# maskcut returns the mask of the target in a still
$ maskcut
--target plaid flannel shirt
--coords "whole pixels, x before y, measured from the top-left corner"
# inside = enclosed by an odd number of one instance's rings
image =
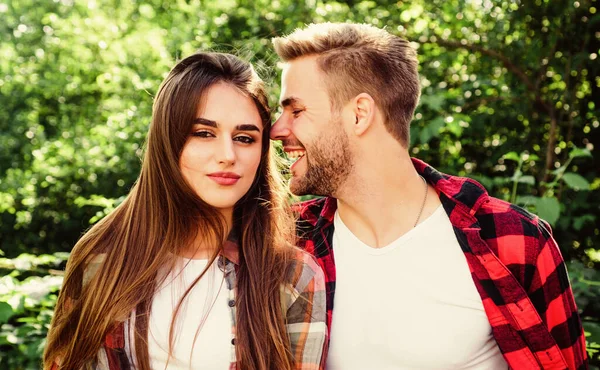
[[[295,370],[323,370],[328,346],[328,335],[326,323],[326,305],[325,286],[323,272],[313,257],[299,249],[289,269],[288,284],[281,288],[281,301],[291,346],[290,350],[293,356]],[[132,364],[135,360],[130,357],[130,342],[127,334],[127,322],[118,322],[105,337],[104,342],[95,359],[86,365],[84,369],[95,370],[127,370],[136,368]],[[238,368],[235,346],[236,326],[236,274],[238,263],[238,243],[231,237],[225,244],[223,253],[218,258],[218,265],[224,272],[226,284],[229,291],[229,297],[228,306],[230,310],[232,323],[231,360],[229,369],[234,370]],[[97,270],[97,266],[93,264],[86,271],[86,275]],[[60,370],[56,362],[51,370]],[[97,264],[101,263],[102,258],[96,258]],[[84,283],[90,278],[84,278]]]
[[[508,365],[513,369],[586,369],[588,363],[584,334],[562,257],[547,223],[536,216],[518,207],[488,195],[484,188],[474,180],[446,175],[417,159],[413,159],[413,164],[418,172],[434,187],[447,214],[469,266],[473,280],[482,300],[495,339]],[[336,271],[332,247],[333,223],[337,202],[332,198],[320,198],[296,204],[294,207],[299,216],[298,231],[300,246],[315,256],[325,273],[327,296],[327,324],[330,329],[336,282]]]

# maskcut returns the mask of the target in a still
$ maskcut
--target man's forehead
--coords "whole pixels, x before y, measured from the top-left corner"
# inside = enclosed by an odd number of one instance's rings
[[[280,101],[282,105],[289,105],[289,103],[301,103],[302,100],[309,98],[306,94],[312,94],[318,91],[325,91],[323,77],[315,61],[316,56],[309,56],[299,58],[283,64],[281,91],[281,97]]]
[[[282,65],[284,75],[300,73],[313,72],[318,73],[317,58],[319,57],[316,55],[309,55],[297,58],[291,61],[285,62]]]

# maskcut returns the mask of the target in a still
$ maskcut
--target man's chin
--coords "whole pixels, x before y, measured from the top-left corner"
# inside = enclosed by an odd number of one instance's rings
[[[306,185],[304,181],[302,181],[303,179],[295,177],[291,177],[289,184],[289,189],[291,193],[297,196],[301,196],[308,195],[310,194],[309,190]]]

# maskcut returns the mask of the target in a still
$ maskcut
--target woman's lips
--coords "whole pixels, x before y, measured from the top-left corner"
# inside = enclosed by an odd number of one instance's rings
[[[224,172],[220,172],[218,173],[212,173],[207,175],[210,179],[216,182],[217,184],[222,185],[232,185],[236,184],[239,180],[240,176],[234,173]]]

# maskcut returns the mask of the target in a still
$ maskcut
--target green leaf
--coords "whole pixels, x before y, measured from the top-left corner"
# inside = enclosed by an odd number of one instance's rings
[[[516,203],[523,206],[527,206],[531,205],[536,206],[538,202],[541,198],[534,196],[518,196],[516,200]]]
[[[590,184],[585,178],[578,174],[569,172],[570,173],[565,173],[562,178],[569,188],[576,190],[589,190],[590,188]]]
[[[471,177],[471,178],[477,181],[483,185],[486,189],[491,189],[494,185],[493,179],[484,175],[478,174],[474,174],[469,176]]]
[[[428,126],[426,126],[422,128],[419,133],[419,141],[423,144],[427,143],[432,137],[432,135],[430,131]]]
[[[13,316],[14,312],[10,304],[0,301],[0,324],[6,323],[9,319]]]
[[[592,156],[591,152],[587,149],[583,148],[574,148],[569,154],[569,158],[584,157],[592,157]]]
[[[538,216],[550,223],[553,227],[560,216],[560,204],[558,200],[554,197],[546,197],[544,198],[539,198],[536,205],[536,208]]]
[[[585,252],[590,259],[591,260],[596,263],[600,262],[600,252],[599,250],[591,249],[587,249]]]
[[[573,227],[578,231],[582,229],[585,224],[589,222],[593,222],[596,220],[596,216],[591,214],[585,214],[579,217],[575,217],[573,220]]]
[[[526,175],[528,176],[522,176],[517,180],[519,183],[523,183],[531,185],[533,185],[535,184],[535,180],[533,176]]]
[[[438,137],[440,130],[444,127],[445,123],[443,117],[437,117],[427,124],[421,131],[419,135],[420,141],[424,144],[430,141],[434,137]]]
[[[600,324],[597,323],[592,321],[587,320],[583,320],[582,322],[585,332],[590,336],[594,338],[597,338],[598,341],[600,341]]]
[[[523,173],[522,172],[520,169],[517,169],[514,173],[512,177],[511,178],[512,181],[516,181],[518,182],[520,178],[521,178]]]
[[[451,133],[455,135],[457,137],[461,137],[463,133],[463,127],[461,127],[459,122],[456,120],[454,120],[446,125],[446,130]]]
[[[443,117],[438,117],[434,119],[429,123],[429,126],[434,136],[438,135],[440,130],[446,125],[445,121]]]
[[[438,94],[436,95],[427,95],[421,96],[421,104],[426,105],[428,105],[432,110],[437,111],[441,109],[443,103],[444,103],[445,98],[442,94]]]
[[[417,125],[411,124],[410,129],[410,139],[411,147],[416,144],[418,143],[417,138],[418,136],[420,141],[420,135],[421,131],[419,127]],[[283,155],[279,154],[281,158]]]
[[[520,161],[520,157],[517,153],[513,151],[514,152],[510,152],[503,155],[502,158],[506,160]]]

